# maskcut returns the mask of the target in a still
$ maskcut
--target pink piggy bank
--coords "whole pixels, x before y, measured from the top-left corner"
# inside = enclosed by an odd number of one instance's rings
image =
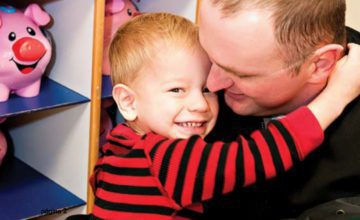
[[[104,49],[103,54],[103,60],[102,71],[103,75],[110,75],[110,68],[108,54],[109,47],[112,39],[118,28],[133,17],[140,14],[139,12],[134,4],[129,0],[106,0],[105,10],[104,33],[104,38],[103,45]]]
[[[7,150],[7,142],[5,137],[3,133],[0,130],[0,165],[1,165],[6,154]],[[0,122],[1,124],[4,120],[5,122],[5,118],[0,118]]]
[[[23,97],[33,97],[38,95],[40,90],[41,78],[50,60],[52,51],[51,44],[41,31],[39,27],[48,24],[52,18],[36,4],[30,4],[23,12],[10,6],[0,6],[0,93],[0,102],[7,101],[11,92]]]

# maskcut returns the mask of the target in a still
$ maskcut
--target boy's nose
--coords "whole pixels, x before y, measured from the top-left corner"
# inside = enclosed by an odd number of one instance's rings
[[[208,89],[212,92],[216,92],[223,89],[226,89],[232,86],[233,82],[233,80],[229,77],[227,73],[215,64],[212,64],[207,80],[207,85]]]
[[[188,103],[188,107],[189,111],[195,112],[204,112],[208,111],[209,108],[208,103],[203,94],[201,93],[197,95],[193,95],[193,97],[189,100],[192,100]]]

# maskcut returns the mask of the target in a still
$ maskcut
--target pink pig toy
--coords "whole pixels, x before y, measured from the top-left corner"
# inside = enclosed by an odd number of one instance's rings
[[[0,165],[1,165],[6,154],[7,150],[7,144],[6,139],[3,133],[0,130]],[[2,123],[7,118],[0,118],[0,123]]]
[[[110,75],[110,68],[108,55],[108,51],[112,38],[120,26],[129,20],[133,17],[140,14],[139,12],[134,4],[129,0],[106,0],[105,10],[104,33],[104,40],[103,45],[104,49],[103,54],[103,62],[102,71],[103,75]]]
[[[0,6],[0,102],[7,101],[11,92],[23,97],[33,97],[38,95],[40,90],[41,78],[51,57],[52,49],[50,43],[41,31],[39,27],[48,24],[51,20],[49,15],[36,4],[30,4],[23,12],[10,6]]]

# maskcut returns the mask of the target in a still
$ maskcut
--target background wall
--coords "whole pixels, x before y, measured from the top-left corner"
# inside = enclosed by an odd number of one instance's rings
[[[359,31],[360,31],[360,0],[346,0],[347,5],[346,18],[346,22],[347,26],[349,26]]]

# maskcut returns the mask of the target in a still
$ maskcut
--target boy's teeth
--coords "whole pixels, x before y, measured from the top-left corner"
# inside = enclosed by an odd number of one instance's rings
[[[198,127],[202,126],[203,123],[199,122],[184,122],[179,124],[182,126],[187,127]]]

